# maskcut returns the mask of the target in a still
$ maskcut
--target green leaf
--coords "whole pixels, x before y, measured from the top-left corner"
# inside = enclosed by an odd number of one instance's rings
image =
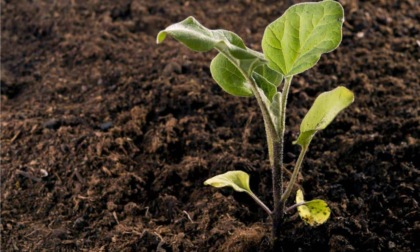
[[[192,17],[188,17],[188,18],[178,23],[171,25],[157,35],[157,43],[163,42],[168,34],[170,35],[183,44],[194,51],[205,52],[209,51],[214,48],[223,53],[229,60],[234,61],[235,65],[246,72],[250,75],[254,68],[266,62],[264,55],[259,52],[250,49],[246,47],[242,39],[234,33],[229,31],[220,29],[216,30],[212,30],[208,29],[202,25],[195,19]]]
[[[246,192],[249,194],[253,194],[250,188],[249,183],[249,175],[246,173],[242,171],[230,171],[223,174],[218,175],[206,180],[203,185],[208,185],[219,188],[228,186],[233,188],[235,191],[242,192]]]
[[[303,194],[301,190],[298,190],[296,194],[296,203],[304,203],[303,205],[296,207],[298,208],[298,212],[303,221],[311,226],[317,226],[324,223],[328,220],[331,211],[326,202],[322,200],[318,199],[313,200],[306,202],[304,202]]]
[[[349,106],[354,100],[354,96],[351,91],[344,87],[340,86],[331,91],[323,93],[317,97],[314,103],[304,118],[301,124],[300,129],[300,134],[298,138],[294,143],[302,146],[303,147],[307,147],[315,134],[318,131],[326,128],[337,115],[341,111],[345,108]]]
[[[232,63],[221,52],[211,61],[210,70],[213,78],[222,89],[231,95],[243,97],[248,97],[253,95],[250,85],[237,67]],[[274,83],[280,83],[282,80],[282,75],[270,69],[265,64],[255,69],[252,75],[257,85],[263,92],[270,101],[276,93],[277,89]]]
[[[205,27],[199,23],[194,17],[189,17],[184,20],[178,23],[173,24],[169,26],[164,30],[159,32],[157,38],[157,42],[158,44],[164,41],[167,35],[168,34],[172,36],[179,41],[194,51],[205,52],[209,51],[214,48],[219,44],[224,44],[225,47],[231,47],[238,51],[247,49],[241,38],[237,35],[229,31],[223,30],[210,30]]]
[[[283,75],[276,71],[271,69],[267,64],[265,64],[255,68],[254,73],[259,75],[266,79],[269,82],[276,87],[278,87],[281,83],[283,79]]]
[[[265,57],[269,60],[269,66],[286,76],[291,76],[302,72],[314,66],[320,58],[323,53],[329,52],[337,48],[341,41],[342,37],[342,25],[344,21],[344,12],[342,7],[338,2],[332,1],[324,1],[315,3],[302,3],[291,6],[280,18],[276,20],[267,27],[263,35],[262,46]]]
[[[223,54],[219,53],[212,61],[210,65],[210,71],[213,78],[220,87],[226,92],[232,95],[246,97],[254,95],[249,85],[244,77],[238,68],[227,59]]]
[[[269,107],[273,98],[277,91],[277,86],[279,86],[283,79],[283,76],[279,73],[275,71],[270,68],[265,64],[256,68],[252,74],[252,77],[257,85],[261,90],[264,94],[267,99],[268,100],[264,101],[267,105],[267,107]]]
[[[206,52],[212,49],[216,49],[220,52],[212,61],[210,68],[213,77],[218,84],[223,90],[232,95],[245,97],[253,95],[250,85],[246,80],[252,76],[253,70],[259,68],[259,74],[268,80],[266,84],[263,79],[260,82],[261,87],[268,95],[272,95],[274,87],[270,87],[270,83],[281,81],[282,76],[278,73],[264,65],[267,63],[263,54],[259,52],[247,48],[242,40],[239,36],[232,32],[224,30],[209,30],[192,17],[188,18],[178,23],[171,25],[157,35],[157,43],[163,42],[168,34],[189,48],[195,51]]]
[[[277,90],[276,86],[270,82],[265,78],[261,75],[255,72],[253,72],[252,76],[255,82],[260,89],[261,89],[268,100],[270,102]]]

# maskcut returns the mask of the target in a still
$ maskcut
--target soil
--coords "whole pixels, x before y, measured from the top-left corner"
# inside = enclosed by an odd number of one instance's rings
[[[203,186],[203,181],[211,176],[236,169],[250,173],[252,190],[271,207],[271,174],[268,163],[263,123],[255,99],[228,96],[213,82],[208,64],[215,53],[193,53],[170,38],[162,45],[156,45],[155,37],[160,30],[191,15],[208,27],[232,30],[241,36],[249,47],[260,50],[260,41],[265,27],[282,14],[292,1],[184,1],[96,1],[13,1],[1,0],[1,239],[2,251],[270,251],[270,222],[265,212],[246,195],[227,189],[220,190]],[[330,221],[314,229],[305,225],[294,212],[288,215],[283,227],[283,250],[289,251],[418,251],[420,232],[419,190],[420,144],[420,5],[416,0],[383,0],[361,1],[342,0],[346,15],[342,45],[334,52],[324,55],[316,67],[294,78],[288,105],[285,169],[291,171],[300,149],[291,143],[297,136],[300,122],[316,96],[339,85],[345,85],[355,93],[356,101],[325,130],[316,135],[304,164],[299,182],[308,199],[316,197],[327,201],[332,211]]]

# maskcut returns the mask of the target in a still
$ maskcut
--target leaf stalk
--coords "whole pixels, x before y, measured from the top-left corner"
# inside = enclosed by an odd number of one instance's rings
[[[272,215],[272,211],[257,197],[254,193],[248,193],[255,201],[257,204],[263,208],[265,212],[268,212],[266,213],[270,216]]]
[[[295,165],[293,172],[287,187],[284,193],[281,198],[281,203],[282,201],[283,205],[285,204],[292,191],[295,184],[304,158],[308,148],[308,146],[303,146],[301,150],[300,154]]]

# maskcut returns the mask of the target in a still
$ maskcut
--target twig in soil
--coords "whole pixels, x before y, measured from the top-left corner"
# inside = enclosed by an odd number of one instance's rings
[[[150,217],[149,207],[144,208],[146,209],[145,216],[146,217],[148,217],[146,218]]]
[[[26,238],[30,236],[39,231],[39,230],[36,229],[34,230],[28,234],[27,234],[23,237]]]
[[[163,244],[165,244],[164,240],[162,236],[156,232],[152,232],[159,237],[160,241],[158,245],[157,246],[156,251],[158,252],[163,251],[167,251],[162,248]]]
[[[21,175],[25,177],[34,180],[32,181],[40,182],[43,180],[41,179],[36,177],[29,173],[18,169],[17,171],[16,169],[16,174]]]
[[[11,138],[10,143],[12,143],[20,136],[21,132],[20,130]]]
[[[79,181],[79,182],[83,184],[85,183],[84,179],[81,175],[78,170],[78,168],[75,168],[73,173],[72,176],[73,176],[75,175]]]
[[[184,210],[182,212],[184,213],[191,222],[191,223],[195,223],[194,222],[188,213]]]
[[[118,219],[117,216],[116,212],[114,210],[113,215],[113,216],[116,221],[118,225],[120,224]]]
[[[107,167],[103,166],[102,167],[102,171],[107,175],[111,177],[113,174],[112,173]]]

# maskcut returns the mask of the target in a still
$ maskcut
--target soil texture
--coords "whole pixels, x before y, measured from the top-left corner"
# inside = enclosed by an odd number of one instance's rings
[[[260,41],[266,26],[280,16],[293,1],[246,0],[190,1],[183,0],[63,1],[15,1],[1,0],[1,251],[270,251],[270,222],[265,212],[246,195],[227,189],[217,189],[203,186],[204,179],[236,168],[250,173],[252,190],[271,208],[271,173],[268,162],[263,121],[255,99],[232,97],[222,91],[211,78],[209,64],[215,53],[193,53],[170,38],[162,45],[156,45],[155,38],[160,30],[191,15],[208,27],[231,30],[241,36],[249,47],[261,51]],[[283,227],[283,251],[418,251],[420,232],[419,188],[420,178],[420,4],[414,0],[340,0],[345,9],[342,45],[334,52],[324,55],[314,68],[294,78],[288,104],[285,155],[286,173],[292,169],[300,149],[292,144],[299,131],[299,123],[317,95],[343,84],[355,93],[356,101],[325,130],[316,135],[303,166],[299,182],[305,192],[305,198],[321,198],[327,201],[332,211],[330,221],[314,229],[305,225],[295,213],[288,214]]]

